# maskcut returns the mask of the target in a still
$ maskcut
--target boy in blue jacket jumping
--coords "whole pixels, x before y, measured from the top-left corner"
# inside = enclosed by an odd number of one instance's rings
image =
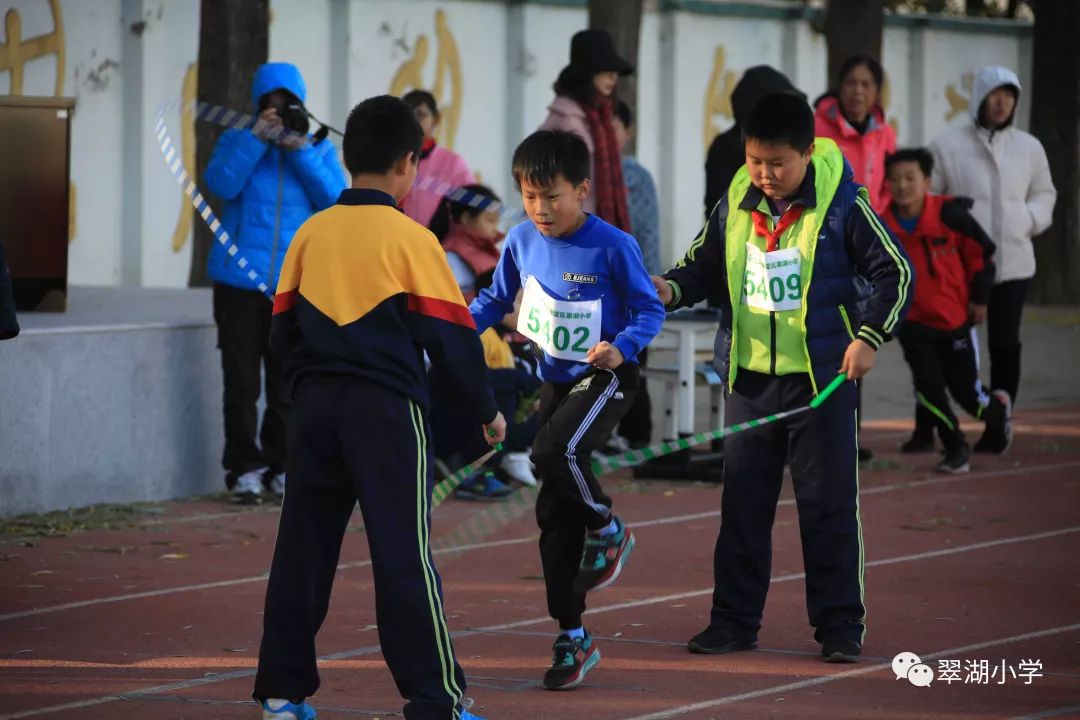
[[[660,330],[665,314],[643,263],[641,251],[632,236],[583,211],[582,204],[589,192],[589,151],[580,136],[562,131],[538,131],[524,140],[513,154],[512,169],[529,219],[509,230],[491,285],[469,307],[480,333],[513,311],[516,294],[523,290],[517,330],[531,339],[540,356],[541,394],[540,427],[531,456],[542,483],[535,510],[541,533],[539,541],[550,615],[559,622],[560,633],[554,644],[554,660],[544,677],[545,688],[556,690],[578,686],[601,655],[582,624],[586,593],[614,582],[633,546],[633,535],[611,511],[612,501],[603,491],[591,469],[591,452],[604,444],[633,401],[640,375],[637,356]]]
[[[213,305],[223,369],[225,446],[223,456],[226,485],[240,502],[258,502],[267,488],[276,495],[283,494],[285,479],[287,403],[280,362],[269,349],[269,333],[273,301],[258,290],[260,282],[273,288],[294,232],[313,214],[333,205],[346,183],[336,148],[327,140],[309,143],[305,127],[294,120],[306,97],[306,87],[298,69],[290,63],[267,63],[256,70],[251,97],[259,118],[253,128],[227,130],[217,142],[205,173],[206,187],[223,201],[222,226],[240,250],[232,256],[224,245],[214,243],[208,259],[208,274],[214,282]],[[266,372],[266,405],[260,434],[256,407],[260,392],[260,365]]]

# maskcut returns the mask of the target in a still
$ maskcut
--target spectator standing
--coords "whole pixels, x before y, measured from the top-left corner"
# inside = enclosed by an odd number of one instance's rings
[[[438,187],[445,181],[452,189],[475,183],[476,179],[463,158],[455,152],[437,144],[434,133],[440,119],[437,103],[431,92],[417,89],[406,93],[402,98],[412,109],[424,132],[424,138],[421,150],[416,183],[413,188],[402,202],[401,207],[408,216],[425,227],[429,226],[448,189]]]
[[[287,401],[280,359],[270,350],[269,337],[272,303],[257,287],[260,281],[273,288],[295,231],[314,213],[333,205],[344,186],[344,172],[335,147],[328,141],[308,142],[306,113],[303,109],[307,88],[297,67],[288,63],[267,63],[255,72],[251,96],[259,118],[252,129],[228,129],[217,141],[205,173],[206,187],[225,202],[221,223],[240,250],[234,258],[221,243],[212,245],[207,268],[214,283],[213,304],[223,371],[226,485],[240,502],[257,502],[266,490],[282,495],[285,483]],[[260,430],[257,413],[261,374],[265,372],[266,405]]]
[[[990,292],[987,317],[991,388],[1005,390],[1015,405],[1021,372],[1020,324],[1025,297],[1036,268],[1032,238],[1050,227],[1056,196],[1044,148],[1036,138],[1014,126],[1014,116],[1021,89],[1016,73],[1004,67],[991,65],[980,70],[975,77],[970,109],[972,122],[947,129],[930,143],[935,163],[932,191],[973,198],[972,214],[997,246],[995,283]],[[1005,450],[1000,440],[985,434],[974,446],[974,451],[997,453]]]
[[[604,30],[583,30],[574,35],[571,42],[570,64],[562,70],[554,85],[556,96],[549,108],[549,115],[539,129],[570,131],[582,137],[589,151],[590,159],[588,176],[592,181],[591,192],[584,200],[584,211],[598,216],[608,223],[626,232],[632,232],[627,202],[627,191],[622,171],[622,162],[612,120],[614,112],[614,95],[619,77],[633,73],[633,66],[617,54],[611,35]]]

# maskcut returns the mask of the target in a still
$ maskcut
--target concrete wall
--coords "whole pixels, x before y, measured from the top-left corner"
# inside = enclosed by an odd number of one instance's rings
[[[166,499],[223,490],[221,394],[221,373],[209,290],[157,290],[72,287],[70,298],[75,309],[68,317],[42,314],[20,316],[23,334],[0,344],[0,509],[0,516],[114,502]]]
[[[73,121],[72,181],[75,186],[70,271],[73,284],[181,287],[186,282],[190,261],[190,213],[150,138],[155,107],[194,92],[191,73],[197,56],[199,2],[189,0],[0,0],[0,16],[13,9],[20,15],[22,39],[48,34],[56,27],[50,3],[58,6],[66,56],[57,93],[57,56],[47,55],[25,63],[22,95],[74,95],[78,102]],[[271,0],[270,59],[297,62],[307,79],[311,111],[341,128],[349,108],[363,97],[420,84],[436,87],[449,112],[442,142],[461,152],[480,176],[507,199],[514,198],[507,167],[513,146],[545,117],[553,80],[568,58],[569,37],[586,23],[585,0],[535,0],[517,3],[494,0]],[[746,66],[766,62],[783,69],[812,99],[825,89],[825,42],[808,24],[816,10],[770,3],[660,0],[644,16],[639,61],[639,156],[656,176],[662,193],[664,256],[670,261],[685,248],[702,218],[703,160],[708,137],[730,125],[730,91]],[[971,70],[992,62],[1016,67],[1026,85],[1030,76],[1030,26],[1018,23],[887,17],[883,56],[890,80],[888,114],[897,123],[901,144],[924,143],[949,122],[965,122],[964,112],[954,112],[969,91]],[[165,116],[173,138],[183,149],[193,133],[175,109]],[[0,68],[0,93],[11,92],[11,72]],[[1028,112],[1022,98],[1020,119]]]

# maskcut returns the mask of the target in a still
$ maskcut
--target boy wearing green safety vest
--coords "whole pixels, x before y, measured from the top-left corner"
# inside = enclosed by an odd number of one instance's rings
[[[814,137],[814,118],[805,100],[786,92],[763,97],[744,124],[746,161],[678,266],[653,282],[668,309],[692,305],[710,296],[721,308],[715,362],[728,390],[727,423],[733,424],[805,405],[839,373],[858,380],[872,368],[878,347],[888,340],[907,309],[914,288],[908,256],[870,208],[866,189],[853,181],[851,168],[833,141]],[[721,527],[714,554],[715,585],[710,625],[688,642],[691,652],[716,654],[755,648],[771,572],[771,534],[785,463],[791,468],[803,548],[809,618],[826,662],[857,662],[865,629],[862,532],[859,514],[855,385],[847,382],[816,411],[726,438]]]

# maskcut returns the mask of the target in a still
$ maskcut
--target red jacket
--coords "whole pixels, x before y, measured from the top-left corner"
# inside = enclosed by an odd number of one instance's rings
[[[968,211],[972,204],[970,199],[928,194],[914,231],[910,233],[903,229],[897,219],[894,206],[890,205],[882,215],[889,228],[902,242],[909,256],[916,278],[914,299],[906,320],[946,332],[962,328],[969,321],[969,303],[986,305],[994,277],[993,255],[996,247]]]
[[[894,128],[887,123],[883,111],[876,106],[870,116],[868,129],[862,135],[846,120],[840,111],[839,100],[834,96],[827,96],[817,100],[815,116],[815,136],[831,138],[836,142],[844,156],[852,167],[855,181],[866,187],[870,197],[871,206],[880,213],[888,206],[890,199],[885,176],[885,157],[896,151],[896,137]]]

